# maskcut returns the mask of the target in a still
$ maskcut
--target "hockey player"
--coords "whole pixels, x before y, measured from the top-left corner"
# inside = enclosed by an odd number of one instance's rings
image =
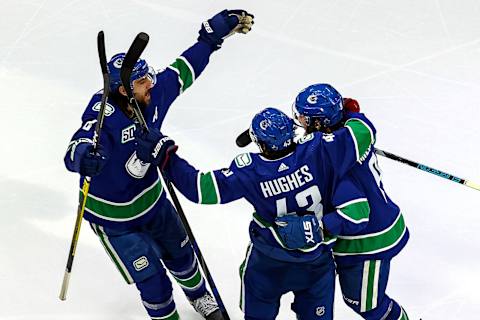
[[[200,172],[174,153],[177,149],[172,140],[153,130],[138,137],[137,155],[144,161],[160,166],[181,192],[191,201],[203,204],[225,203],[244,198],[252,204],[255,211],[249,229],[251,243],[248,248],[246,258],[240,268],[242,284],[241,291],[241,307],[247,320],[273,320],[278,313],[281,295],[293,291],[295,298],[292,309],[300,320],[321,319],[333,319],[334,269],[330,246],[336,240],[321,236],[320,223],[325,202],[337,204],[338,209],[348,215],[355,211],[368,216],[368,204],[363,196],[350,181],[340,180],[369,147],[374,138],[364,122],[350,121],[346,128],[334,135],[316,133],[305,137],[297,143],[293,142],[293,120],[277,109],[268,108],[255,115],[252,121],[249,132],[251,138],[259,147],[261,153],[244,153],[234,159],[228,169]]]
[[[384,189],[381,173],[374,150],[372,147],[363,157],[363,163],[356,165],[350,173],[354,181],[365,191],[370,207],[370,212],[368,216],[359,215],[355,218],[336,215],[324,215],[323,220],[324,228],[330,234],[338,237],[333,252],[342,292],[345,303],[363,318],[370,320],[407,320],[408,316],[402,307],[385,293],[388,281],[391,259],[400,252],[407,242],[410,236],[399,207],[389,198]],[[336,134],[344,129],[345,124],[353,117],[360,120],[364,119],[363,114],[348,111],[360,112],[358,103],[352,99],[342,99],[341,95],[331,86],[327,84],[314,84],[301,91],[297,96],[293,106],[293,114],[296,119],[305,129],[307,133],[321,131]]]
[[[102,93],[98,91],[90,101],[82,117],[82,127],[73,135],[64,160],[68,170],[80,173],[81,177],[93,177],[86,202],[84,218],[88,221],[120,273],[128,284],[135,284],[140,293],[143,304],[151,319],[179,320],[172,294],[172,285],[166,273],[165,266],[179,285],[197,312],[207,319],[223,319],[216,303],[207,290],[190,243],[176,212],[167,198],[159,177],[158,168],[139,160],[135,151],[135,128],[132,109],[128,102],[125,89],[121,84],[120,71],[125,53],[114,55],[108,64],[111,93],[108,98],[99,149],[96,153],[92,153],[92,139]],[[253,15],[241,10],[224,10],[203,23],[199,32],[198,41],[164,70],[157,73],[150,68],[145,60],[139,58],[132,72],[131,83],[134,95],[141,106],[144,116],[150,127],[159,130],[170,106],[177,97],[192,85],[207,65],[211,54],[222,46],[224,38],[233,33],[247,33],[253,25]]]

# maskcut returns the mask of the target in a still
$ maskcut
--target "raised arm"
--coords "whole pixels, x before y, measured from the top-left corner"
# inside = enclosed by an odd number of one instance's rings
[[[225,38],[236,33],[248,33],[253,25],[253,15],[243,10],[224,10],[215,15],[210,19],[202,23],[197,42],[192,46],[186,50],[165,69],[157,73],[157,83],[153,90],[164,96],[164,101],[167,108],[160,110],[164,114],[159,118],[163,119],[173,101],[193,84],[203,71],[209,62],[210,57],[213,52],[221,48]]]

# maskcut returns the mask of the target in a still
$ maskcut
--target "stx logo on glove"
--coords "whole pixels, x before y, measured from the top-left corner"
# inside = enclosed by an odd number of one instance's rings
[[[155,159],[157,157],[159,152],[160,152],[162,146],[166,141],[171,140],[169,137],[163,137],[163,138],[159,140],[159,141],[155,147],[152,153],[152,155]]]
[[[208,33],[212,33],[214,32],[210,25],[208,21],[204,21],[203,24],[203,26],[207,32]]]
[[[306,243],[311,243],[315,244],[315,242],[313,232],[312,222],[310,221],[303,221],[303,227],[304,227]]]

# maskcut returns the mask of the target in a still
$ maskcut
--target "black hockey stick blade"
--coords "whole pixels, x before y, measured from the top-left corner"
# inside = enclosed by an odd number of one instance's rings
[[[130,106],[132,105],[135,117],[140,124],[143,129],[147,131],[149,130],[146,122],[140,110],[138,103],[134,97],[131,86],[130,82],[133,69],[137,61],[148,44],[149,38],[148,34],[142,32],[137,35],[132,44],[127,52],[120,71],[120,77],[123,85],[126,91]]]
[[[102,95],[100,108],[95,129],[94,140],[95,149],[99,141],[101,129],[103,126],[103,121],[105,116],[104,113],[106,103],[108,95],[109,95],[110,81],[107,64],[106,56],[105,43],[104,32],[100,31],[97,36],[97,45],[99,60],[103,77],[103,91]]]
[[[149,38],[148,34],[142,32],[137,35],[129,49],[122,64],[120,75],[122,83],[126,90],[128,95],[129,99],[133,96],[132,90],[130,84],[130,80],[131,74],[136,63],[139,58],[149,42]]]
[[[243,132],[236,138],[236,142],[237,146],[242,148],[247,146],[248,145],[252,142],[251,138],[249,134],[249,129],[248,129]]]
[[[102,74],[108,74],[105,45],[104,32],[100,31],[97,36],[97,45],[99,57],[100,64],[102,72]]]

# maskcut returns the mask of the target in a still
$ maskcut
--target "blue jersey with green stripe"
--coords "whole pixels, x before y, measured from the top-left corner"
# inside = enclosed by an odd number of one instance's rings
[[[315,133],[306,136],[298,141],[295,151],[279,159],[270,160],[257,153],[245,153],[236,157],[228,169],[216,170],[204,173],[199,171],[177,155],[172,156],[167,168],[167,174],[178,189],[191,201],[206,204],[228,203],[243,197],[253,205],[255,212],[250,227],[251,239],[257,249],[272,257],[286,261],[307,261],[315,259],[336,240],[326,237],[322,243],[312,247],[293,250],[287,249],[277,232],[274,221],[279,216],[295,213],[299,215],[306,213],[314,213],[321,219],[325,204],[330,202],[335,192],[343,192],[342,186],[336,186],[351,168],[364,157],[374,139],[374,130],[369,122],[359,122],[352,120],[346,127],[332,134]],[[364,195],[354,193],[347,195],[354,204],[362,201],[369,211]]]
[[[337,263],[343,263],[348,264],[368,260],[379,260],[391,258],[397,254],[407,243],[409,235],[403,216],[399,208],[389,197],[385,191],[382,180],[382,174],[373,147],[364,156],[361,163],[355,165],[349,174],[352,181],[364,191],[370,207],[369,215],[359,214],[359,211],[348,214],[342,211],[341,207],[349,201],[339,197],[334,199],[335,210],[333,215],[328,214],[324,216],[323,221],[327,229],[332,229],[337,237],[337,241],[333,248],[334,255]],[[356,120],[368,121],[363,114],[349,114],[348,116]]]
[[[136,155],[134,133],[136,127],[132,120],[125,115],[115,103],[108,101],[105,111],[105,117],[100,138],[100,143],[110,158],[100,174],[92,178],[89,193],[87,197],[84,218],[97,224],[112,227],[127,227],[141,224],[152,216],[166,199],[157,168],[139,160]],[[208,63],[212,51],[210,45],[200,41],[188,49],[167,68],[157,73],[155,86],[151,89],[151,103],[143,111],[145,119],[149,127],[160,129],[163,121],[170,106],[177,97],[191,85],[200,74]],[[67,153],[64,160],[68,170],[75,171],[79,167],[80,155],[76,150],[81,143],[91,143],[99,110],[102,92],[98,92],[91,99],[82,117],[82,126],[74,135],[68,147]]]

